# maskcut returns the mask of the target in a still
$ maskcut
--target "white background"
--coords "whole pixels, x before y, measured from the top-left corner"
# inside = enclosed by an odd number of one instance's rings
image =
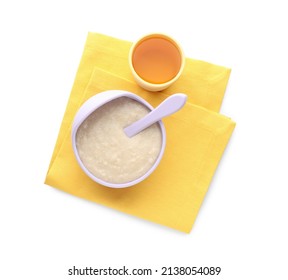
[[[146,267],[161,270],[161,266],[222,266],[221,276],[177,277],[167,277],[173,279],[287,279],[288,237],[287,169],[288,165],[287,100],[288,49],[287,32],[288,21],[286,1],[275,0],[271,1],[168,1],[132,1],[127,0],[77,1],[12,1],[0,1],[0,97],[1,134],[0,243],[0,279],[79,279],[67,275],[71,266],[101,268],[126,266],[130,268]],[[93,31],[132,41],[147,32],[160,31],[173,35],[182,45],[187,56],[233,68],[221,112],[237,122],[236,128],[219,166],[191,233],[185,234],[73,197],[43,184],[62,118],[78,66],[88,31]],[[167,278],[156,274],[145,279]],[[90,279],[113,279],[107,276]],[[143,279],[135,276],[128,279]]]

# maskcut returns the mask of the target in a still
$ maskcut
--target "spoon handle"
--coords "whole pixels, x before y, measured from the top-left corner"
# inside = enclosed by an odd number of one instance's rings
[[[124,129],[125,134],[129,137],[132,137],[161,119],[174,113],[181,109],[185,104],[187,99],[187,95],[181,93],[177,93],[172,95],[166,99],[157,107],[148,114],[139,120],[133,123],[125,128]]]

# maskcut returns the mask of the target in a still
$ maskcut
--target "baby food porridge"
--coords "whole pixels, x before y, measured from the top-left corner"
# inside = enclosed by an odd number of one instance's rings
[[[143,117],[150,111],[146,106],[128,97],[120,97],[105,104],[93,112],[79,127],[76,136],[76,145],[80,159],[87,169],[95,176],[107,182],[114,183],[127,183],[140,177],[146,173],[154,164],[160,152],[162,143],[162,136],[159,124],[154,124],[133,137],[127,137],[123,130],[123,128]]]

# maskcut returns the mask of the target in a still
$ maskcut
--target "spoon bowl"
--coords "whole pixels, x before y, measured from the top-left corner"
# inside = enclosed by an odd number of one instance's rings
[[[125,133],[128,137],[132,137],[153,124],[159,121],[163,118],[172,114],[180,110],[185,104],[187,100],[187,95],[180,93],[176,93],[178,94],[174,94],[166,99],[158,106],[148,114],[142,118],[135,122],[123,129]]]

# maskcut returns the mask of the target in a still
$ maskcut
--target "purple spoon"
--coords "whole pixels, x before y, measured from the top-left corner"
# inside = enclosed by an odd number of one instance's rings
[[[141,119],[124,128],[124,133],[130,138],[134,136],[143,130],[162,119],[163,118],[172,114],[176,112],[182,108],[185,104],[187,99],[187,95],[180,93],[176,93],[178,94],[174,94],[166,99],[158,106],[148,114]]]

